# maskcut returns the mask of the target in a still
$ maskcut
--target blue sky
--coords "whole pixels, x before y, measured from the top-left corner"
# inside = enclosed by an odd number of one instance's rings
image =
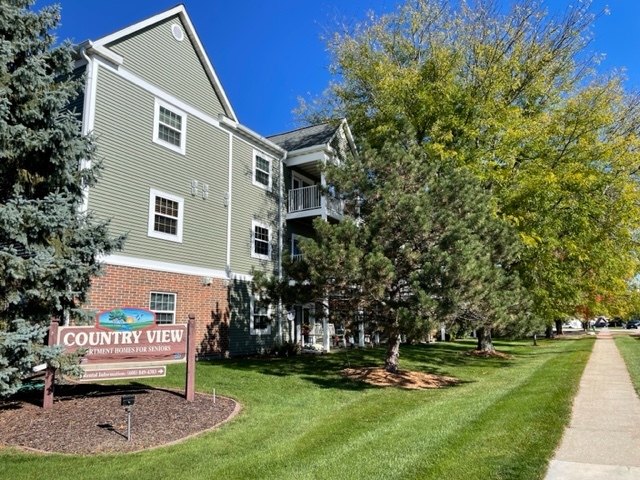
[[[329,58],[320,37],[324,30],[336,24],[336,19],[360,20],[370,10],[380,13],[392,10],[398,2],[394,0],[184,0],[184,4],[226,93],[241,123],[265,136],[297,128],[292,110],[298,105],[298,96],[315,96],[322,92],[331,80],[328,71]],[[74,43],[98,38],[177,5],[176,0],[58,0],[62,7],[62,26],[56,31],[59,39],[71,39]],[[592,9],[597,12],[608,6],[610,14],[599,18],[593,28],[594,40],[588,49],[607,55],[601,70],[626,68],[629,89],[640,87],[640,0],[593,0]],[[551,8],[562,8],[571,2],[567,0],[547,0]],[[36,0],[36,9],[53,2],[45,0]]]

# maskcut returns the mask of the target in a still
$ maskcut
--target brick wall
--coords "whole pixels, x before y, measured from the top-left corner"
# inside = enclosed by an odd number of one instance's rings
[[[189,313],[196,315],[196,340],[199,356],[229,357],[229,289],[223,285],[223,280],[214,278],[210,285],[203,285],[201,276],[188,275],[155,271],[137,268],[105,265],[103,275],[93,280],[88,308],[97,312],[119,307],[149,308],[150,292],[176,293],[176,323],[187,323]]]

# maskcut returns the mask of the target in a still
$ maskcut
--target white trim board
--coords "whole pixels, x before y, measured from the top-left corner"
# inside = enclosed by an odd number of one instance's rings
[[[170,273],[174,273],[197,276],[208,277],[219,279],[227,279],[250,282],[254,279],[252,275],[231,272],[229,276],[225,270],[210,269],[188,265],[175,264],[147,259],[136,258],[120,255],[110,255],[99,260],[106,265],[121,266]]]

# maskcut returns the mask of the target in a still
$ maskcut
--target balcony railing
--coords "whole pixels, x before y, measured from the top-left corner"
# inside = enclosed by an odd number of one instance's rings
[[[296,212],[320,208],[321,204],[321,195],[317,184],[305,187],[289,190],[289,212]]]
[[[320,209],[322,206],[322,197],[319,185],[310,186],[289,190],[288,204],[288,213],[294,213]],[[326,214],[334,218],[342,218],[344,207],[343,201],[326,195]]]

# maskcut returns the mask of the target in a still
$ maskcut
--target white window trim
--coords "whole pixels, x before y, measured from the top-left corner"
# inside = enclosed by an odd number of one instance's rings
[[[148,236],[151,237],[170,241],[180,243],[182,243],[184,206],[184,200],[183,198],[153,189],[150,189],[149,200],[148,223]],[[179,205],[177,231],[176,235],[169,234],[155,231],[154,227],[155,219],[155,197],[160,197],[177,202]]]
[[[267,311],[267,316],[269,319],[269,323],[265,329],[254,329],[255,300],[259,301],[259,297],[251,296],[250,299],[250,335],[271,335],[271,313],[272,315],[271,305],[268,306]]]
[[[272,240],[272,228],[266,224],[258,221],[252,220],[251,237],[251,256],[258,259],[265,260],[271,260],[272,248],[271,242]],[[263,228],[268,230],[268,255],[264,255],[256,253],[255,248],[255,226]]]
[[[272,188],[272,184],[273,176],[272,172],[273,170],[274,159],[270,156],[258,150],[253,150],[253,158],[252,181],[253,185],[268,191],[271,192]],[[255,176],[257,166],[256,165],[256,158],[259,156],[269,161],[269,176],[268,185],[264,185],[263,183],[256,181]]]
[[[186,141],[187,119],[187,114],[181,110],[174,106],[155,97],[153,132],[153,142],[183,155],[186,153]],[[160,107],[163,107],[169,110],[176,115],[180,115],[182,119],[181,124],[181,137],[180,147],[167,142],[159,138],[159,115]]]
[[[173,292],[151,291],[149,294],[149,310],[155,314],[160,313],[173,313],[173,321],[171,324],[176,324],[177,308],[177,294]],[[172,295],[174,298],[173,306],[174,304],[174,311],[151,310],[151,299],[153,294],[168,295]],[[163,323],[167,325],[169,324]]]

